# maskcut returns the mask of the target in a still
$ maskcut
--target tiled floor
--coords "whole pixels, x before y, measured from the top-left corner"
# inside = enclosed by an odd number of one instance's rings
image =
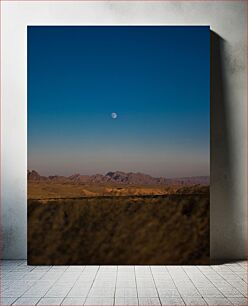
[[[2,261],[1,282],[1,305],[123,305],[216,305],[247,305],[247,262],[240,262],[220,265],[204,266],[27,266],[26,261]]]

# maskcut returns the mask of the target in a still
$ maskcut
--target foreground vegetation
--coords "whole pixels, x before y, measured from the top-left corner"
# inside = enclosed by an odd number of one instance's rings
[[[209,192],[194,194],[184,194],[132,196],[109,196],[74,199],[37,200],[33,199],[28,199],[28,260],[29,264],[122,264],[207,264],[209,260]]]

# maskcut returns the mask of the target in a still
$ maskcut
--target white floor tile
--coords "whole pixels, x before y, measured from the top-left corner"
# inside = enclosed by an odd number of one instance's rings
[[[63,298],[42,298],[37,305],[41,305],[48,306],[55,305],[57,306],[61,304],[63,300]]]
[[[114,305],[114,298],[87,298],[84,305],[92,306],[93,305],[101,306],[104,305],[109,306]]]
[[[90,289],[90,285],[87,283],[88,284],[84,284],[74,285],[70,291],[69,290],[68,297],[87,297],[88,294]]]
[[[4,298],[6,297],[1,297],[0,301],[0,305],[3,306],[11,305],[11,304],[18,298],[12,297],[13,298],[9,297]]]
[[[35,305],[38,301],[39,305],[80,305],[111,305],[115,304],[123,306],[128,305],[148,305],[159,306],[160,302],[164,305],[186,305],[225,305],[246,305],[247,287],[247,267],[245,262],[241,262],[224,265],[206,266],[111,266],[27,266],[26,261],[2,261],[1,285],[2,292],[1,305]]]
[[[121,272],[128,273],[134,273],[135,267],[133,266],[118,266],[118,276]]]
[[[135,279],[124,279],[126,278],[120,279],[118,278],[117,280],[116,287],[136,287],[136,284]]]
[[[201,298],[197,297],[183,297],[183,299],[186,305],[198,306],[207,305],[207,304],[204,299],[200,297]]]
[[[148,278],[136,278],[137,286],[140,287],[144,288],[146,287],[148,288],[155,287],[155,284],[152,278],[146,279]]]
[[[177,289],[176,288],[172,289],[168,288],[157,288],[159,296],[160,297],[172,297],[172,298],[176,297],[180,297],[180,295]]]
[[[201,296],[205,297],[214,298],[222,298],[223,296],[223,295],[218,289],[211,287],[199,287],[197,288],[198,290],[201,295]]]
[[[84,270],[85,266],[69,266],[67,270],[65,271],[68,272],[79,272],[77,271],[82,272]]]
[[[175,298],[163,297],[161,298],[160,298],[162,306],[166,306],[179,305],[185,305],[183,300],[180,298]]]
[[[83,306],[85,302],[86,298],[65,298],[62,303],[62,305],[74,305]]]
[[[45,297],[65,297],[67,295],[71,288],[71,286],[63,285],[54,285],[53,287],[49,289],[47,293],[46,292]]]
[[[238,290],[234,288],[230,285],[228,287],[222,288],[218,286],[218,288],[222,294],[226,297],[243,297],[243,296]]]
[[[137,289],[135,288],[116,288],[115,297],[121,297],[130,298],[137,297]]]
[[[124,305],[138,305],[138,298],[132,297],[134,298],[132,298],[116,297],[115,300],[115,305],[123,306]]]
[[[138,297],[157,297],[158,295],[157,291],[155,287],[149,288],[142,287],[138,287]]]
[[[22,295],[25,297],[43,297],[47,292],[51,286],[52,284],[49,282],[43,281],[39,281]]]
[[[182,289],[182,288],[180,289],[179,287],[178,290],[179,292],[182,297],[201,297],[201,295],[197,290],[197,289],[193,287],[189,289],[189,288]]]
[[[246,305],[246,306],[248,305],[248,301],[247,298],[228,298],[228,299],[233,305],[237,305],[241,306]]]
[[[232,305],[230,301],[226,298],[222,297],[224,298],[204,298],[208,305],[213,306],[220,305],[224,305],[224,306],[228,305]]]
[[[159,299],[157,298],[148,297],[144,298],[140,298],[138,299],[139,301],[139,306],[143,306],[141,305],[148,306],[160,306],[161,304]]]
[[[27,298],[29,297],[21,298],[23,297],[19,298],[12,304],[15,305],[22,305],[27,306],[36,305],[40,299],[41,298]]]
[[[99,287],[95,288],[92,288],[89,293],[89,296],[87,297],[92,297],[96,298],[97,297],[102,298],[104,297],[109,298],[114,297],[115,288],[114,287],[110,288],[102,288],[104,287],[100,288]]]

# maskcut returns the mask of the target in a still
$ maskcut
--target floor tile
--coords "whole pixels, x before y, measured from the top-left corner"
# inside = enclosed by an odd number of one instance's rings
[[[24,297],[43,297],[47,292],[51,286],[51,283],[42,281],[43,282],[38,282],[23,294]]]
[[[178,290],[181,296],[184,297],[201,297],[201,295],[197,289],[195,288],[190,288],[192,289],[187,288],[183,289],[178,288]]]
[[[160,298],[162,306],[166,306],[179,305],[185,305],[183,300],[180,298],[175,298],[163,297],[161,298]]]
[[[84,285],[86,284],[81,284],[73,286],[71,290],[69,291],[67,296],[70,297],[87,297],[88,294],[90,290],[91,286],[88,284]]]
[[[145,298],[138,298],[139,302],[139,305],[142,306],[142,305],[147,306],[149,305],[154,306],[160,306],[161,304],[159,299],[157,298],[147,297]]]
[[[1,306],[10,305],[15,302],[16,299],[17,301],[17,298],[15,297],[10,298],[12,297],[1,297],[0,302],[0,304]]]
[[[136,282],[138,287],[139,287],[146,288],[144,287],[150,288],[155,286],[155,284],[152,278],[136,278]]]
[[[246,306],[248,305],[248,301],[247,298],[228,298],[228,299],[233,305],[237,305],[241,306],[246,305]]]
[[[40,299],[41,298],[30,298],[26,297],[22,298],[23,297],[19,298],[12,304],[15,305],[22,305],[27,306],[36,305]]]
[[[63,300],[63,298],[42,298],[38,303],[37,305],[42,305],[46,306],[55,305],[57,306],[61,304]]]
[[[136,285],[135,279],[128,279],[122,278],[124,279],[117,279],[116,287],[135,287]]]
[[[92,288],[89,293],[89,296],[87,297],[95,297],[93,298],[98,297],[102,298],[104,297],[109,298],[114,297],[115,288],[113,287],[111,288]]]
[[[137,289],[135,288],[116,288],[115,295],[115,297],[121,297],[130,298],[137,297]]]
[[[87,298],[84,305],[88,305],[90,306],[95,305],[100,306],[104,305],[109,306],[114,305],[114,298]]]
[[[223,295],[218,289],[210,287],[205,287],[203,288],[199,287],[197,288],[199,292],[201,295],[201,296],[205,297],[214,298],[222,298],[223,296]]]
[[[183,297],[183,299],[186,305],[198,306],[207,305],[207,304],[204,299],[200,297],[201,298],[197,297]]]
[[[226,297],[243,297],[242,293],[240,293],[237,289],[233,288],[230,284],[228,287],[224,288],[218,287],[219,291]]]
[[[62,303],[61,305],[74,305],[83,306],[85,302],[86,298],[65,298]]]
[[[115,305],[124,306],[122,305],[127,305],[131,306],[132,305],[138,305],[138,298],[133,298],[135,297],[131,298],[117,297],[115,299]]]
[[[208,305],[213,306],[220,305],[224,305],[224,306],[228,305],[232,305],[232,304],[228,299],[223,297],[224,298],[204,298]]]
[[[180,297],[180,295],[177,289],[164,288],[158,287],[160,288],[157,288],[159,296],[160,297]]]
[[[157,297],[158,295],[158,293],[155,287],[149,288],[138,287],[138,297]]]
[[[77,271],[82,272],[84,270],[85,266],[69,266],[67,270],[65,271],[68,272],[79,272]]]
[[[84,305],[111,305],[115,304],[120,306],[129,305],[151,305],[155,306],[164,305],[207,305],[246,305],[247,287],[247,262],[239,262],[225,265],[205,266],[28,266],[24,260],[15,261],[2,261],[2,271],[1,276],[2,294],[1,305],[35,305],[38,301],[38,305]]]

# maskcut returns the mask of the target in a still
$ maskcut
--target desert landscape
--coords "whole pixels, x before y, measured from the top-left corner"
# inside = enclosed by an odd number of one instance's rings
[[[209,217],[210,195],[209,184],[210,164],[209,51],[209,27],[155,26],[41,26],[28,26],[27,48],[28,52],[28,136],[28,174],[28,263],[35,265],[100,265],[105,264],[118,265],[209,264]]]
[[[29,264],[150,264],[208,264],[209,260],[209,177],[194,177],[171,179],[161,177],[157,178],[141,173],[110,172],[88,176],[77,174],[69,176],[41,176],[37,171],[28,171],[28,252]]]
[[[204,176],[200,177],[179,178],[177,179],[155,178],[149,175],[141,173],[127,173],[119,171],[113,172],[109,172],[104,175],[98,174],[90,176],[86,175],[75,174],[67,177],[63,176],[49,176],[47,177],[39,175],[39,173],[33,170],[34,171],[28,171],[28,199],[34,199],[43,200],[67,198],[95,197],[104,196],[142,196],[153,195],[186,194],[206,193],[208,191],[209,177]]]

